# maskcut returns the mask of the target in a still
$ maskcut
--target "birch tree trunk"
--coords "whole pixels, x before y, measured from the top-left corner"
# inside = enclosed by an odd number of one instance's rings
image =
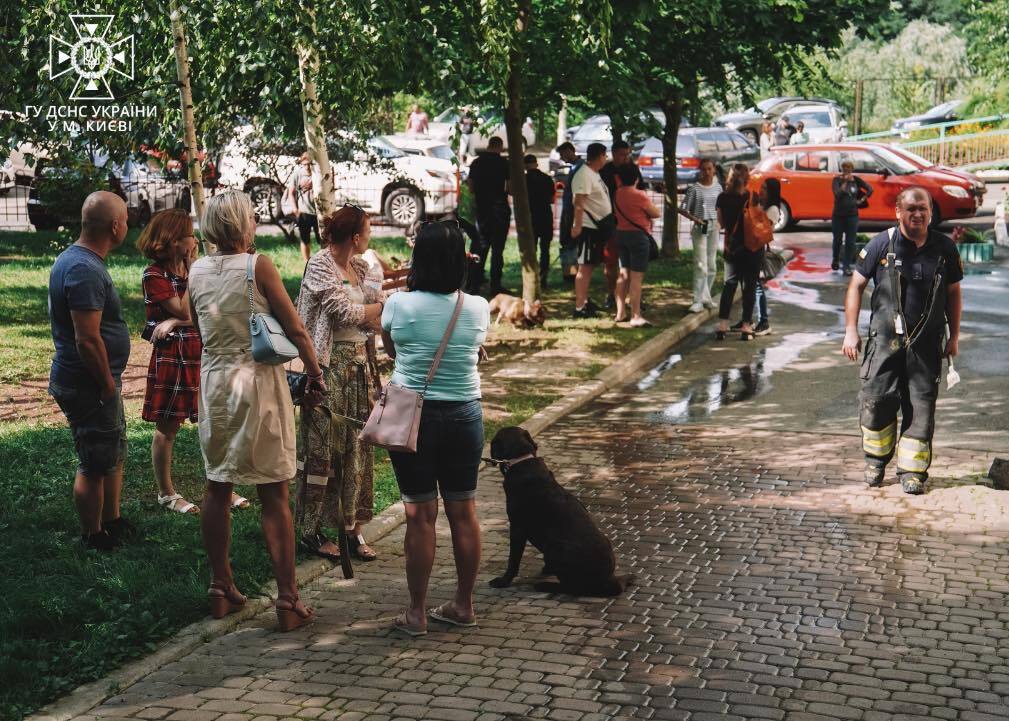
[[[301,99],[306,147],[321,176],[321,184],[316,197],[317,211],[322,215],[332,211],[335,205],[335,195],[333,174],[326,145],[323,111],[317,95],[316,80],[319,68],[319,57],[315,48],[316,24],[316,16],[313,2],[306,0],[303,6],[307,16],[310,33],[309,38],[299,37],[295,44],[299,63],[299,75],[301,86]]]
[[[518,17],[516,25],[518,34],[510,54],[509,71],[506,84],[507,96],[505,116],[510,172],[509,188],[511,193],[522,268],[522,297],[527,307],[539,297],[539,271],[537,257],[536,240],[533,231],[523,159],[524,155],[522,130],[523,118],[521,103],[521,74],[525,63],[524,54],[521,49],[523,41],[522,34],[527,28],[531,11],[531,0],[518,0]]]
[[[184,142],[187,159],[187,175],[189,179],[192,199],[198,220],[201,224],[206,204],[205,192],[202,176],[202,165],[198,153],[187,46],[183,19],[176,0],[170,0],[170,18],[172,27],[184,133]],[[215,250],[211,244],[201,239],[204,254]]]

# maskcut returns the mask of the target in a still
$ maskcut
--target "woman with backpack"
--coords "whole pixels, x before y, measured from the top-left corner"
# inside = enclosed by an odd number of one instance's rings
[[[744,214],[750,201],[749,186],[749,168],[744,164],[738,163],[733,165],[726,183],[726,189],[718,196],[716,204],[719,226],[724,229],[723,255],[725,262],[725,280],[720,300],[719,317],[720,321],[716,333],[716,339],[723,340],[729,329],[729,317],[737,286],[742,285],[743,299],[743,310],[740,340],[748,341],[754,339],[754,330],[751,323],[755,299],[756,286],[763,257],[763,249],[752,251],[747,249],[744,240]]]

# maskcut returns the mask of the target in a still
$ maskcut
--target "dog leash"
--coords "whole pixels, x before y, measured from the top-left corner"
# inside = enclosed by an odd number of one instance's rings
[[[499,467],[506,473],[513,466],[523,461],[536,458],[537,456],[533,453],[529,453],[513,459],[496,459],[489,457],[482,457],[481,460],[494,466]]]

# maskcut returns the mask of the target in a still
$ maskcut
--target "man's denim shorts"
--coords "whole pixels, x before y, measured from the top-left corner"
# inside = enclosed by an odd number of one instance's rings
[[[48,390],[68,420],[72,433],[79,462],[79,472],[87,476],[105,475],[114,471],[119,464],[125,461],[127,450],[125,415],[121,394],[121,388],[117,385],[115,397],[102,404],[98,389],[91,383],[77,387],[69,387],[50,382]]]

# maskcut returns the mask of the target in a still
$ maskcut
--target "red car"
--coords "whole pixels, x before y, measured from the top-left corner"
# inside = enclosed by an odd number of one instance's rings
[[[960,171],[954,173],[938,168],[922,168],[908,157],[883,143],[851,143],[784,146],[771,148],[771,152],[751,173],[750,188],[756,193],[765,178],[775,177],[781,182],[782,198],[780,229],[803,220],[825,220],[831,217],[833,206],[832,179],[840,173],[840,163],[847,160],[853,162],[855,173],[870,185],[874,190],[867,207],[858,211],[861,220],[880,221],[893,221],[897,194],[911,185],[926,188],[932,198],[934,223],[973,216],[981,203],[983,192],[977,192],[981,181],[965,179]]]

